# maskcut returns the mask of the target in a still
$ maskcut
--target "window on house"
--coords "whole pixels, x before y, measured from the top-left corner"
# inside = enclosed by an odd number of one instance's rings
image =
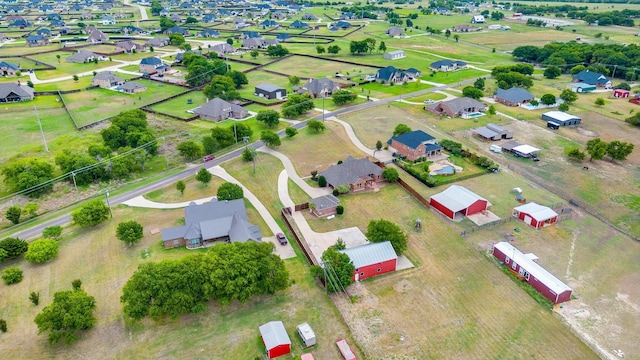
[[[512,263],[512,266],[511,266],[514,271],[517,267],[517,264],[514,260]]]
[[[528,282],[530,278],[530,274],[526,271],[525,270],[523,275]]]
[[[505,263],[508,264],[509,264],[510,260],[510,258],[508,257],[505,258]]]
[[[174,246],[178,246],[179,244],[179,240],[174,240],[173,243]]]
[[[378,267],[377,272],[381,272],[381,268],[379,268]]]
[[[366,273],[362,272],[361,271],[360,276],[364,276],[365,274]]]

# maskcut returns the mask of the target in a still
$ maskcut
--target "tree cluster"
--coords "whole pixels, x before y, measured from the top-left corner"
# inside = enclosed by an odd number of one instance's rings
[[[363,40],[357,41],[350,41],[350,53],[353,55],[359,55],[372,52],[376,49],[375,44],[376,46],[376,40],[372,38],[368,38]]]
[[[377,220],[371,220],[368,225],[365,235],[370,242],[379,242],[390,241],[396,253],[400,255],[406,251],[408,243],[408,235],[397,225],[385,219],[381,219]]]
[[[262,243],[248,242],[226,244],[213,247],[205,254],[191,255],[178,260],[167,260],[142,264],[124,286],[121,298],[125,315],[136,320],[149,316],[156,317],[167,315],[174,317],[184,314],[204,311],[206,302],[213,299],[226,306],[234,301],[247,302],[254,296],[272,294],[289,286],[289,276],[282,260],[273,253],[274,247],[273,243]]]
[[[50,191],[53,187],[53,182],[48,182],[54,178],[54,167],[49,163],[43,160],[36,158],[26,158],[15,161],[3,166],[1,172],[4,177],[4,184],[12,192],[24,191],[24,194],[30,197],[38,197],[44,193]]]
[[[28,250],[28,243],[25,241],[18,238],[6,238],[0,242],[0,263],[6,259],[13,259],[18,257],[24,253]]]
[[[266,50],[268,56],[273,57],[282,57],[288,54],[289,54],[289,50],[282,46],[283,45],[277,44],[279,45],[269,45]]]
[[[185,53],[182,63],[187,67],[187,74],[185,78],[186,82],[191,86],[201,86],[210,83],[215,75],[225,75],[227,72],[227,65],[224,60],[218,59],[210,60],[201,55],[193,53]]]
[[[229,76],[223,75],[215,75],[212,79],[210,84],[205,86],[203,92],[206,97],[210,99],[217,98],[228,101],[237,100],[241,99],[240,93],[236,90],[237,86],[233,79]]]
[[[353,102],[356,98],[358,96],[354,93],[348,90],[341,90],[334,92],[332,95],[332,99],[335,105],[342,105]]]
[[[57,241],[52,239],[41,239],[32,242],[28,247],[28,249],[25,255],[26,260],[32,263],[44,263],[55,258],[57,256],[59,249],[59,245]]]
[[[246,124],[233,122],[235,123],[227,127],[218,126],[211,129],[211,135],[203,137],[202,142],[203,149],[205,154],[212,154],[218,151],[234,144],[241,140],[245,137],[250,138],[254,131]]]
[[[282,115],[287,118],[294,118],[311,110],[314,108],[313,100],[309,98],[307,94],[304,95],[292,94],[288,96],[288,100],[282,105]]]
[[[353,283],[353,279],[355,267],[354,266],[348,255],[345,254],[338,251],[340,248],[335,245],[325,250],[322,255],[321,258],[323,262],[322,266],[313,266],[311,270],[313,275],[316,277],[324,280],[327,291],[332,292],[338,292],[343,291],[348,286]]]
[[[623,142],[616,140],[609,142],[602,141],[599,137],[586,142],[586,151],[590,156],[590,160],[600,160],[607,156],[612,160],[625,160],[632,152],[635,144]]]

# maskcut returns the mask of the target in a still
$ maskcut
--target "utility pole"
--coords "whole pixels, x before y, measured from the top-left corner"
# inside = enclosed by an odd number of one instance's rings
[[[325,119],[325,105],[324,103],[325,97],[324,93],[322,96],[322,120],[324,123]]]
[[[37,123],[38,123],[42,138],[46,153],[47,152],[49,152],[48,146],[46,140],[43,130],[38,112],[36,107],[34,104],[34,111],[37,117]]]
[[[112,219],[113,217],[112,211],[109,201],[109,192],[106,188],[105,190],[106,200],[108,208],[109,208],[110,216]]]
[[[72,174],[72,175],[74,186],[76,193],[78,193],[77,185],[76,180],[76,176],[75,172],[70,173]]]

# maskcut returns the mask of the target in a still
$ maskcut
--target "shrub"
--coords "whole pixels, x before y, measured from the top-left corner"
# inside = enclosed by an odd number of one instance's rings
[[[0,319],[0,331],[3,331],[1,332],[6,333],[7,331],[7,325],[6,320],[2,319]]]
[[[23,271],[16,267],[9,267],[11,268],[6,268],[3,272],[1,277],[7,285],[18,283],[23,279]]]
[[[56,257],[59,249],[59,245],[57,241],[52,239],[44,239],[40,240],[36,240],[29,245],[27,253],[25,255],[25,259],[32,263],[44,263]]]
[[[349,185],[340,185],[336,187],[336,190],[338,190],[339,194],[346,194],[350,192],[350,190],[351,190]]]
[[[15,238],[6,238],[0,242],[0,249],[6,250],[6,258],[12,259],[17,257],[24,253],[28,250],[28,245],[26,241]]]
[[[340,192],[339,193],[338,189],[333,189],[332,194],[335,196],[339,196]]]
[[[338,205],[336,209],[336,211],[338,215],[342,215],[344,212],[344,207],[342,205]]]
[[[72,286],[74,290],[78,290],[81,289],[82,283],[83,282],[79,279],[76,279],[72,281]]]
[[[320,176],[318,179],[318,183],[319,187],[325,187],[327,186],[327,182],[325,177],[324,176]]]
[[[42,234],[43,238],[53,239],[55,240],[59,240],[63,229],[62,228],[61,226],[48,226],[50,227],[45,227]]]
[[[34,304],[32,305],[37,306],[39,303],[39,292],[31,292],[29,298],[29,300]]]

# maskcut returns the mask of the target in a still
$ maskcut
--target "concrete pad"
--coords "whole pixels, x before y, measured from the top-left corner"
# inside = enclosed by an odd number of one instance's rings
[[[263,237],[261,242],[269,242],[274,244],[275,248],[274,253],[278,255],[282,260],[286,259],[295,258],[296,256],[295,252],[290,244],[285,245],[281,245],[274,235],[269,237]]]
[[[396,267],[396,271],[412,268],[415,266],[411,262],[406,256],[402,255],[399,255],[397,259]]]
[[[472,215],[467,216],[467,218],[479,226],[499,220],[501,219],[496,215],[490,211],[486,210]]]
[[[155,235],[159,233],[160,233],[160,229],[158,228],[154,228],[156,229],[152,229],[150,232],[151,235]]]

